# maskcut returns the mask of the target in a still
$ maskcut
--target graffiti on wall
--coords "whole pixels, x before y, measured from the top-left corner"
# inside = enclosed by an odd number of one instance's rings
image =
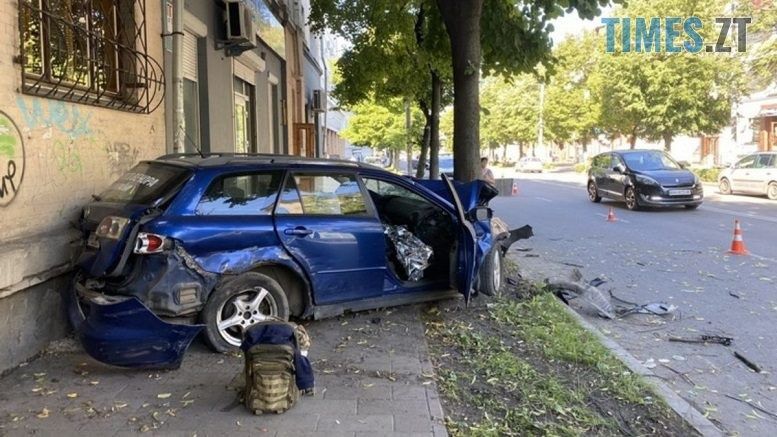
[[[72,104],[67,104],[61,101],[40,99],[26,99],[20,96],[16,100],[18,109],[21,113],[27,127],[31,129],[42,128],[52,128],[68,136],[73,139],[89,135],[92,133],[90,126],[91,118],[91,113],[82,114],[78,105]]]
[[[111,176],[121,176],[134,165],[140,152],[135,148],[126,143],[120,142],[115,142],[106,146],[106,151],[108,155],[109,166]]]
[[[11,118],[0,110],[0,207],[10,204],[16,196],[22,183],[24,173],[25,161],[25,153],[22,136],[18,128]]]
[[[63,173],[80,173],[83,171],[80,154],[76,148],[73,140],[67,140],[55,139],[53,142],[53,150],[54,160],[59,171]]]

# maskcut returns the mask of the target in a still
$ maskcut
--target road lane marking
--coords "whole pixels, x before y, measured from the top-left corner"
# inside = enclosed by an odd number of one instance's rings
[[[616,217],[616,222],[630,223],[630,221]],[[606,219],[608,216],[607,214],[597,213],[595,215],[603,217]]]
[[[705,204],[699,209],[729,215],[735,217],[743,217],[775,223],[777,223],[777,218],[769,217],[764,216],[752,213],[741,211],[734,211],[726,209],[713,207]]]
[[[777,264],[777,259],[770,258],[750,253],[748,254],[751,256],[759,260],[775,263]]]
[[[542,197],[535,197],[535,199],[536,199],[550,203],[554,202],[553,201],[549,199]]]

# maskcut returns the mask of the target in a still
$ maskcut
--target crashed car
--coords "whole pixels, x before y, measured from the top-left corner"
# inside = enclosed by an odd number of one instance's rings
[[[493,219],[487,203],[497,192],[483,181],[461,184],[448,180],[420,180],[396,175],[366,164],[275,155],[168,155],[138,164],[83,208],[80,224],[85,239],[78,261],[79,269],[68,297],[68,315],[86,351],[95,359],[113,365],[133,367],[178,367],[191,341],[201,332],[214,351],[224,352],[239,347],[245,328],[268,318],[323,318],[355,311],[439,299],[462,293],[467,301],[472,291],[493,294],[502,282],[502,255],[514,240],[531,235],[528,226],[511,232]]]

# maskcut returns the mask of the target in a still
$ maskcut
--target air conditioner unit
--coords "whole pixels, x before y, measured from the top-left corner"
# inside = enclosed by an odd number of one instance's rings
[[[313,95],[312,110],[315,112],[324,112],[326,111],[324,99],[325,98],[321,90],[314,90]]]
[[[254,20],[254,13],[246,4],[240,0],[225,0],[226,6],[227,25],[226,36],[227,42],[240,46],[245,49],[256,47],[256,32]]]

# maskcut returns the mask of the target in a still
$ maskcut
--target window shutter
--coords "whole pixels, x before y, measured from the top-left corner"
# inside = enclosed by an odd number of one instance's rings
[[[199,79],[197,73],[198,68],[197,45],[197,37],[187,32],[188,33],[184,33],[183,44],[183,76],[195,82]]]

